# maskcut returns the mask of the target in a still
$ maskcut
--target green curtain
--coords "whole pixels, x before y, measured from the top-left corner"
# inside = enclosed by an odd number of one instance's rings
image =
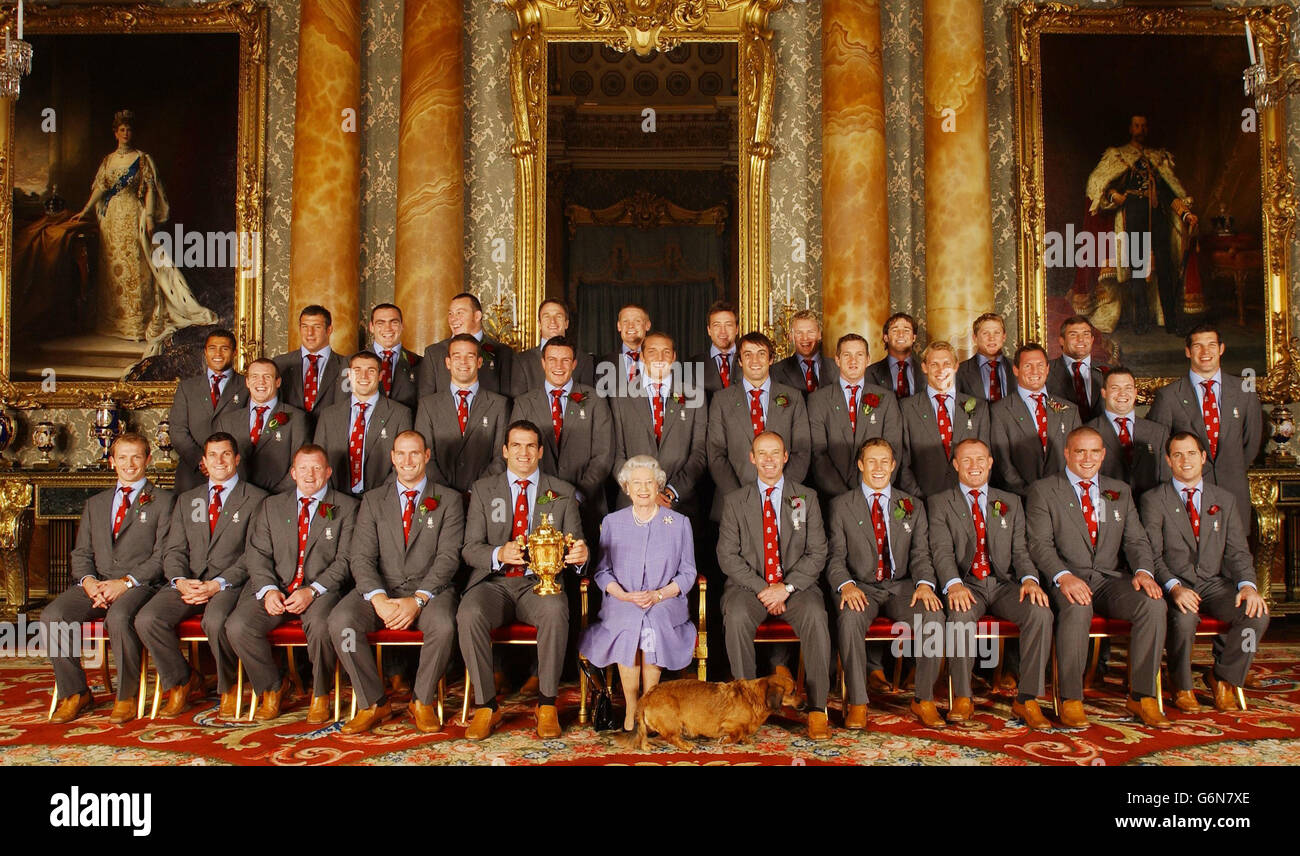
[[[673,337],[679,361],[684,360],[704,350],[708,343],[706,332],[708,307],[716,297],[713,280],[684,282],[628,283],[579,281],[577,289],[579,341],[598,357],[614,352],[620,346],[615,324],[620,307],[631,302],[645,307],[650,316],[652,328],[666,332]]]

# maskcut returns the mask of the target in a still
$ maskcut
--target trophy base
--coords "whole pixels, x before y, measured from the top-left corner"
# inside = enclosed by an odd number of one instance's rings
[[[163,472],[171,472],[175,470],[177,466],[177,462],[173,459],[161,459],[152,463],[150,469]]]
[[[27,465],[28,469],[43,471],[54,470],[60,469],[62,465],[58,461],[50,460],[39,460]]]
[[[555,577],[542,577],[540,581],[533,586],[534,593],[540,596],[547,596],[561,594],[564,590],[556,581]]]
[[[1273,468],[1293,468],[1297,467],[1297,456],[1287,453],[1273,453],[1266,456],[1266,465]]]

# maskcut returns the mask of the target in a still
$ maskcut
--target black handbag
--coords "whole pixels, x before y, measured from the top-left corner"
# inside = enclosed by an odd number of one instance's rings
[[[591,694],[590,706],[592,727],[598,732],[620,729],[621,725],[616,720],[613,713],[610,692],[605,680],[603,670],[594,667],[584,658],[579,657],[580,667],[587,679]]]

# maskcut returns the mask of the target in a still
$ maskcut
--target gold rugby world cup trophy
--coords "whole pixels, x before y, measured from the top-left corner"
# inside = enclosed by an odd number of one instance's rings
[[[543,596],[559,594],[564,590],[555,580],[563,571],[565,564],[564,558],[569,548],[574,542],[573,536],[562,532],[553,526],[550,514],[542,514],[540,526],[526,537],[522,535],[517,536],[516,542],[521,551],[524,551],[529,568],[540,580],[532,589],[537,594]]]

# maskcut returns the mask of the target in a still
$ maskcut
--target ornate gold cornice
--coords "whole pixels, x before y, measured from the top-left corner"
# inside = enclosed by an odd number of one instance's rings
[[[683,208],[665,198],[644,190],[638,190],[633,195],[602,209],[593,209],[574,204],[566,205],[565,214],[571,237],[577,226],[629,226],[641,229],[650,229],[668,225],[713,226],[720,235],[724,230],[727,217],[727,208],[720,204],[699,211]]]

